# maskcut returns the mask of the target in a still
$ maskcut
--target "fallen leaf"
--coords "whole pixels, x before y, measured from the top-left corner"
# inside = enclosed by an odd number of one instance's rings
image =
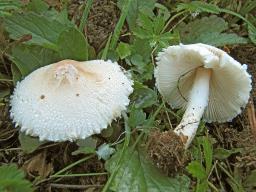
[[[53,166],[52,162],[48,162],[46,159],[46,151],[43,151],[43,152],[36,155],[31,158],[24,163],[23,168],[28,174],[30,177],[34,178],[38,176],[41,178],[45,178],[50,175],[53,171]]]

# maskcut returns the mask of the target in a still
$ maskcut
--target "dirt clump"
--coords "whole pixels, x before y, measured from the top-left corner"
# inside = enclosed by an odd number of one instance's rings
[[[152,132],[149,136],[148,147],[148,153],[154,164],[166,174],[170,176],[175,174],[182,168],[183,168],[188,160],[188,156],[186,154],[184,147],[184,145],[180,137],[171,130],[163,132],[162,133],[158,130]]]
[[[90,11],[88,19],[88,23],[86,27],[85,32],[88,38],[89,44],[93,46],[96,50],[100,50],[102,48],[102,44],[106,41],[111,32],[113,32],[118,21],[119,17],[119,10],[116,5],[114,1],[108,0],[94,0],[92,7]]]

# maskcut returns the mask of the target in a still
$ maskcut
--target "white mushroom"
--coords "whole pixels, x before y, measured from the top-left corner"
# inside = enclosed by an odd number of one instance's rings
[[[179,135],[184,139],[185,137],[185,148],[188,147],[195,135],[201,118],[202,118],[207,122],[221,122],[230,121],[241,112],[241,107],[245,107],[248,101],[251,88],[251,77],[246,70],[245,65],[242,65],[231,57],[225,52],[215,47],[204,44],[200,44],[182,45],[171,46],[160,53],[157,59],[157,65],[155,72],[156,84],[160,92],[170,105],[174,108],[183,108],[185,112],[179,125],[175,128],[174,132]]]
[[[126,75],[119,65],[110,61],[97,60],[81,62],[70,60],[63,60],[63,61],[42,67],[33,72],[20,82],[17,85],[11,98],[11,108],[10,112],[14,122],[21,127],[21,130],[33,136],[39,136],[40,140],[60,141],[80,139],[83,139],[93,134],[100,133],[103,128],[107,128],[108,124],[114,119],[120,116],[122,111],[125,110],[129,103],[129,96],[133,90],[132,86],[133,82]]]

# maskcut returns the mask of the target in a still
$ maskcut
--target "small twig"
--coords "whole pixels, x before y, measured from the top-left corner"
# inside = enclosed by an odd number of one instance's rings
[[[249,102],[247,110],[247,114],[250,126],[252,132],[256,137],[256,124],[255,109],[254,104],[252,99],[250,99]]]
[[[74,189],[82,189],[95,188],[99,188],[104,186],[102,185],[75,185],[63,184],[54,183],[50,184],[50,187],[56,188],[67,189],[65,188]]]
[[[169,114],[166,109],[165,112],[165,113],[167,117],[168,122],[171,128],[172,131],[173,129],[173,127],[170,119]],[[165,102],[164,104],[165,109],[166,107]]]
[[[103,173],[85,173],[71,174],[62,175],[58,174],[60,175],[55,175],[51,176],[51,178],[64,177],[82,177],[95,176],[106,175],[109,173],[105,172],[101,172]]]

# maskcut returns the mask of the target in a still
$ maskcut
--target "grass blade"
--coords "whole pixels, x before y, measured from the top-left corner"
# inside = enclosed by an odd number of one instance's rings
[[[87,22],[87,20],[91,6],[92,6],[93,0],[87,0],[86,3],[85,7],[81,20],[79,27],[79,29],[82,33]]]

